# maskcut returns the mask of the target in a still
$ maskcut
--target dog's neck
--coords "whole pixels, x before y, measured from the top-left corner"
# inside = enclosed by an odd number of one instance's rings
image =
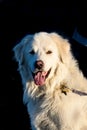
[[[71,91],[76,94],[80,95],[81,96],[87,96],[87,93],[85,92],[80,91],[76,89],[71,88],[73,89],[71,89],[63,85],[61,85],[60,90],[61,88],[61,92],[65,94],[66,96],[68,92]]]

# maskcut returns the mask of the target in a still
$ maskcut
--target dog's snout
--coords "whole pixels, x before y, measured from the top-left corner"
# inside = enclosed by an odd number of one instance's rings
[[[35,62],[35,68],[40,69],[42,69],[44,65],[43,61],[39,60]]]

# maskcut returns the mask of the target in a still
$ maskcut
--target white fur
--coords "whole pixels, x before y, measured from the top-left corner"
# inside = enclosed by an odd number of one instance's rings
[[[24,37],[20,43],[13,48],[17,62],[19,63],[19,71],[22,79],[24,92],[23,99],[24,102],[27,106],[28,112],[31,120],[31,124],[32,130],[87,130],[87,96],[78,94],[71,91],[72,88],[77,90],[86,92],[87,94],[87,80],[79,69],[77,61],[74,58],[72,54],[70,49],[71,49],[69,42],[67,40],[55,33],[52,33],[40,32],[33,35],[28,35]],[[34,65],[34,64],[36,60],[42,60],[44,63],[44,71],[48,72],[47,71],[51,68],[51,71],[45,82],[45,84],[41,86],[39,86],[35,84],[33,79],[32,72],[36,72]],[[63,85],[69,88],[71,88],[66,93],[66,94],[61,91],[61,86]],[[34,54],[31,54],[32,50],[34,51]],[[46,52],[51,51],[52,53],[47,54],[49,53]]]

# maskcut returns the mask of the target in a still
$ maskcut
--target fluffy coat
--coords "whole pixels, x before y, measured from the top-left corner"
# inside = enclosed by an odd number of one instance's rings
[[[70,42],[69,44],[68,40],[63,38],[63,37],[56,33],[39,32],[34,34],[25,36],[13,49],[15,58],[18,63],[19,68],[19,72],[21,76],[23,85],[23,89],[24,93],[23,96],[23,100],[27,107],[28,112],[30,117],[32,130],[87,130],[87,80],[83,75],[83,74],[79,69],[78,64],[71,51]]]

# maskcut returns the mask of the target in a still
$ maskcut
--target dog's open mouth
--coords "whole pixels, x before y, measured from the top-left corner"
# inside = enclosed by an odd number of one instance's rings
[[[43,71],[38,71],[35,73],[33,73],[33,75],[34,81],[36,85],[41,86],[45,84],[45,81],[48,76],[50,73],[51,69],[50,68],[47,72]]]

